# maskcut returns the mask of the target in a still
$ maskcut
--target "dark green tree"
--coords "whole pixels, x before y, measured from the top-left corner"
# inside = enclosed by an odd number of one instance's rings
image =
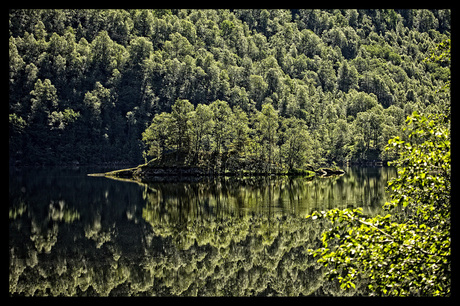
[[[201,156],[206,152],[210,151],[211,145],[211,138],[215,123],[213,119],[214,115],[212,110],[209,105],[202,104],[198,104],[195,110],[191,115],[190,121],[192,132],[192,140],[194,153],[197,159],[201,160]]]
[[[262,107],[262,111],[258,113],[257,118],[258,122],[258,126],[257,128],[261,138],[261,142],[263,150],[262,153],[265,171],[270,172],[273,167],[274,158],[277,150],[278,130],[279,124],[278,119],[278,113],[271,104],[263,104]]]
[[[347,61],[343,61],[343,62],[338,71],[337,84],[338,89],[342,91],[347,92],[352,89],[358,89],[358,73],[355,67],[353,66],[349,66]]]
[[[172,113],[171,111],[172,119],[172,123],[173,137],[172,141],[176,146],[178,153],[188,154],[190,149],[190,135],[189,120],[191,116],[191,112],[194,110],[194,106],[187,100],[183,99],[178,99],[172,107]]]
[[[214,147],[214,152],[218,157],[223,153],[228,151],[228,147],[232,141],[233,135],[232,120],[233,114],[231,109],[227,102],[219,100],[215,100],[209,107],[213,114],[214,127],[213,131]]]
[[[145,159],[149,156],[153,158],[161,158],[165,151],[171,150],[173,147],[173,137],[171,127],[173,125],[173,121],[172,114],[163,112],[163,113],[157,115],[153,118],[152,122],[148,128],[142,133],[142,139],[146,147],[146,149],[143,154]]]
[[[302,169],[307,161],[311,160],[312,141],[310,135],[308,134],[306,124],[302,119],[293,118],[283,119],[282,126],[283,132],[281,136],[283,143],[280,148],[282,157],[289,170],[296,168]]]

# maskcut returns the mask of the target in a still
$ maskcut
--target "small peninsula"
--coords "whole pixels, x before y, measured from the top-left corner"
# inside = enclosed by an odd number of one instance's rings
[[[189,161],[180,154],[171,153],[161,157],[140,165],[136,167],[116,170],[104,173],[88,174],[92,176],[101,176],[119,178],[124,178],[138,180],[155,180],[159,178],[170,177],[193,177],[216,176],[242,176],[246,177],[255,176],[278,175],[303,176],[308,177],[320,176],[325,177],[333,175],[342,175],[346,171],[336,168],[315,168],[310,165],[300,168],[285,169],[273,163],[270,168],[266,165],[259,165],[251,163],[244,159],[240,159],[239,162],[233,162],[231,168],[224,165],[218,166],[211,162],[204,164],[197,164]]]

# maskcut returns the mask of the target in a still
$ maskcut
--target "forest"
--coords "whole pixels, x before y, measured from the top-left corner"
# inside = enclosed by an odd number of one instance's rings
[[[408,137],[402,128],[408,115],[415,111],[426,114],[444,113],[450,103],[450,92],[441,90],[450,80],[450,61],[426,61],[438,44],[450,38],[451,10],[411,10],[407,9],[357,10],[252,9],[228,10],[168,9],[146,10],[40,10],[14,9],[9,11],[9,163],[26,165],[139,163],[174,152],[181,154],[196,164],[210,162],[232,165],[250,162],[266,169],[277,166],[293,169],[309,164],[318,166],[393,160],[396,156],[384,148],[393,137]]]

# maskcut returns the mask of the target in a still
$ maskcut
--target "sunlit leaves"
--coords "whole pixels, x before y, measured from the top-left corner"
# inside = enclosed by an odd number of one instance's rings
[[[352,209],[316,212],[306,218],[326,218],[332,223],[332,227],[323,233],[322,240],[323,247],[310,252],[329,269],[327,273],[328,277],[337,279],[344,290],[352,287],[358,275],[367,279],[369,289],[374,295],[420,296],[440,296],[450,295],[450,175],[450,118],[442,115],[433,115],[423,116],[415,112],[405,121],[409,132],[407,141],[397,137],[390,140],[386,150],[396,150],[400,158],[393,163],[398,167],[398,176],[389,182],[388,187],[392,200],[383,207],[390,212],[384,216],[366,217],[361,210]]]

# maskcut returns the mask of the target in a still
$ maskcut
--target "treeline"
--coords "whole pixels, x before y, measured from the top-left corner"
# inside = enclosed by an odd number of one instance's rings
[[[142,134],[162,113],[171,114],[177,100],[188,100],[196,113],[218,101],[225,102],[233,117],[246,115],[250,131],[258,131],[255,123],[264,106],[278,116],[277,134],[284,134],[283,122],[297,122],[307,136],[305,142],[311,144],[304,154],[310,163],[325,164],[334,162],[391,159],[383,149],[389,138],[402,133],[400,128],[406,117],[414,111],[437,112],[443,104],[448,103],[448,93],[437,92],[450,78],[450,70],[447,64],[422,61],[438,43],[450,37],[450,10],[261,10],[9,10],[9,154],[11,163],[31,164],[141,162],[143,150],[150,150],[141,140]],[[191,139],[189,151],[196,153],[208,146],[209,151],[239,149],[230,136],[224,143],[214,135],[212,141]],[[284,137],[268,140],[250,138],[265,150],[263,154],[271,163],[283,157]],[[182,149],[182,140],[170,143]],[[245,144],[245,148],[255,153],[258,149]],[[224,125],[213,118],[214,126]]]
[[[179,161],[184,165],[195,166],[215,172],[246,170],[264,173],[292,171],[299,169],[303,169],[307,161],[315,161],[323,159],[315,148],[320,146],[309,136],[307,126],[304,120],[293,117],[287,118],[280,117],[271,104],[262,104],[262,111],[255,111],[249,118],[239,105],[233,107],[233,111],[227,102],[219,100],[214,101],[210,105],[198,104],[196,108],[187,100],[178,99],[172,107],[171,113],[164,112],[155,116],[149,128],[141,135],[147,146],[145,157],[155,158],[162,165],[175,164]]]

